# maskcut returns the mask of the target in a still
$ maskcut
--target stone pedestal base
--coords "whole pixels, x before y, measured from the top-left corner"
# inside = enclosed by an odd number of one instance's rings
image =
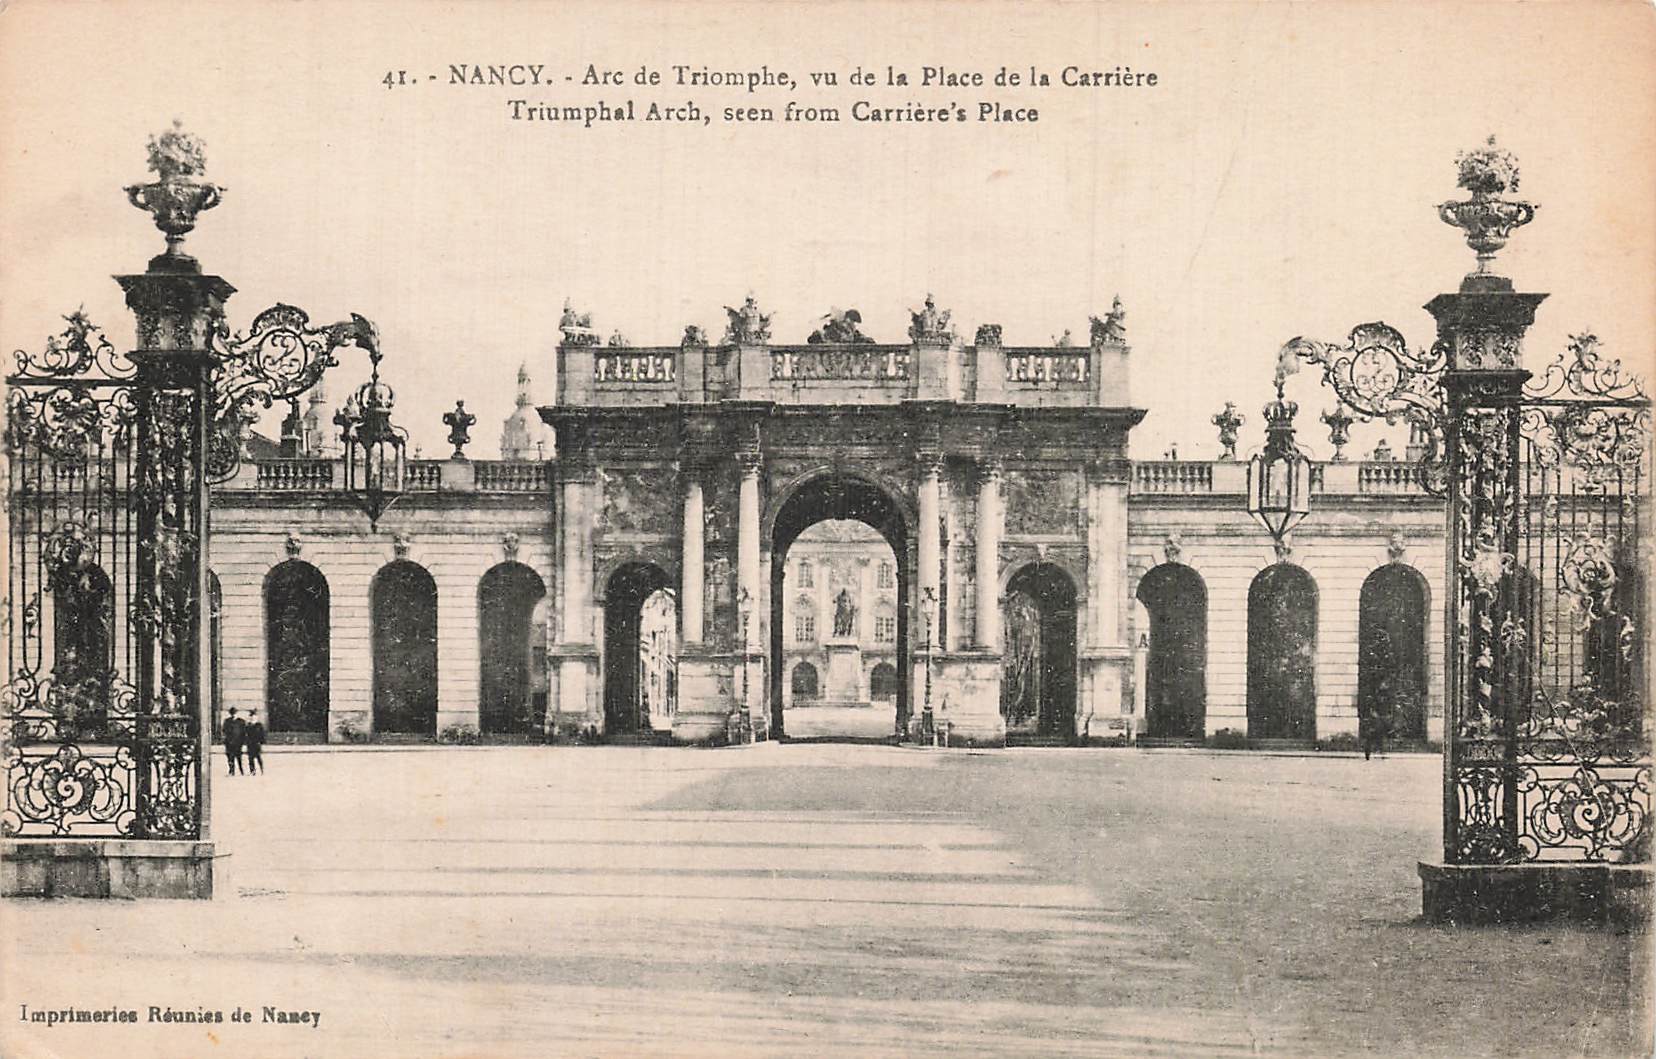
[[[827,703],[852,704],[862,700],[862,665],[860,645],[853,641],[829,641],[825,646],[827,658],[827,671],[823,696]]]
[[[935,724],[947,732],[950,746],[1004,746],[1006,739],[1005,723],[1000,711],[1001,656],[998,652],[959,651],[935,653],[932,660],[932,699]]]
[[[1507,922],[1566,920],[1598,922],[1643,920],[1649,915],[1652,872],[1650,865],[1567,864],[1458,865],[1420,861],[1418,871],[1422,881],[1422,910],[1428,921],[1471,925]]]
[[[672,738],[675,743],[702,744],[721,743],[727,740],[729,714],[734,704],[733,663],[738,656],[699,649],[697,645],[687,645],[680,648],[677,660],[677,709],[672,726]]]
[[[554,644],[550,652],[549,667],[548,707],[546,721],[548,731],[554,739],[567,739],[589,730],[601,731],[603,723],[602,686],[599,677],[599,655],[592,644]]]
[[[9,839],[0,844],[0,894],[7,897],[154,898],[210,899],[213,895],[216,856],[212,842],[155,840],[95,839]]]

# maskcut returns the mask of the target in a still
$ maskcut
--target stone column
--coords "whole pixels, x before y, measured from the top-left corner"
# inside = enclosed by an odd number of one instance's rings
[[[930,621],[932,646],[936,646],[938,615],[935,611],[936,601],[940,599],[940,509],[942,456],[938,453],[925,453],[920,455],[920,470],[917,554],[917,606],[925,609],[928,589],[934,602],[931,614],[922,609],[922,629],[926,628],[925,622]]]
[[[703,486],[697,472],[693,469],[686,473],[681,553],[681,589],[679,603],[681,644],[701,643],[704,639],[703,616],[704,588],[704,527]]]
[[[1002,466],[998,458],[991,457],[981,462],[975,538],[976,570],[976,615],[977,645],[986,651],[999,651],[1001,637],[998,584],[999,550],[1004,521],[1000,491]]]
[[[742,627],[745,634],[740,653],[739,670],[734,685],[740,695],[745,675],[746,693],[741,707],[754,719],[764,698],[764,678],[762,668],[753,664],[761,634],[760,605],[764,596],[761,583],[759,475],[764,462],[760,452],[742,452],[737,457],[741,472],[738,502],[738,607],[744,607],[747,620]],[[736,619],[741,623],[742,613]]]
[[[741,470],[738,506],[738,593],[745,591],[752,605],[756,606],[761,596],[760,571],[760,524],[759,476],[763,461],[760,453],[742,453],[737,456]],[[750,621],[749,642],[746,646],[750,647],[757,633],[756,622]]]

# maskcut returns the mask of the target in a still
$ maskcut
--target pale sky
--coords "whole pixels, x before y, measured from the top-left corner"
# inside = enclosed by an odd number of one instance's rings
[[[981,321],[1002,323],[1007,343],[1042,343],[1123,299],[1139,404],[1151,411],[1133,440],[1135,456],[1216,454],[1211,415],[1230,399],[1248,416],[1242,446],[1257,446],[1277,348],[1293,335],[1338,339],[1354,324],[1382,318],[1425,346],[1433,325],[1421,306],[1473,267],[1460,233],[1438,221],[1434,204],[1456,196],[1454,157],[1494,132],[1522,163],[1520,195],[1542,206],[1498,261],[1523,290],[1551,291],[1528,342],[1532,367],[1547,363],[1573,332],[1593,328],[1624,361],[1648,362],[1656,345],[1656,17],[1648,4],[865,4],[111,3],[14,1],[0,13],[0,342],[34,348],[80,303],[123,344],[132,328],[111,274],[141,270],[162,239],[120,189],[145,178],[145,139],[178,117],[206,143],[209,178],[229,188],[222,206],[202,217],[186,248],[239,289],[228,306],[235,329],[276,300],[298,304],[323,322],[357,311],[379,323],[401,423],[430,456],[443,454],[441,415],[459,397],[480,417],[471,454],[492,457],[520,361],[529,362],[540,403],[551,402],[556,323],[565,297],[638,344],[675,344],[688,322],[722,333],[725,306],[754,290],[780,341],[802,341],[829,307],[857,307],[876,340],[903,341],[909,311],[931,290],[967,338]],[[588,129],[508,122],[503,88],[445,86],[449,63],[539,63],[561,76],[593,63],[632,72],[641,64],[840,71],[836,104],[1003,100],[1039,108],[1037,124],[668,126],[638,123]],[[1130,66],[1159,74],[1155,89],[851,89],[843,76],[853,65],[977,69]],[[561,83],[547,102],[688,97],[673,86],[582,93]],[[1334,402],[1301,374],[1302,441],[1327,454],[1315,414]],[[329,381],[334,402],[365,373],[357,353]],[[379,79],[396,68],[440,80],[387,91]],[[701,93],[705,105],[766,100],[725,88]]]

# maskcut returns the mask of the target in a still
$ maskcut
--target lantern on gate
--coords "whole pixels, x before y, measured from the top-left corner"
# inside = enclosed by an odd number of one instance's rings
[[[1287,534],[1309,514],[1311,485],[1311,460],[1295,446],[1293,421],[1298,409],[1297,403],[1285,399],[1283,382],[1280,377],[1276,384],[1276,399],[1263,408],[1266,425],[1267,440],[1264,449],[1250,457],[1247,476],[1249,513],[1266,528],[1279,548],[1284,545]]]
[[[335,416],[334,421],[341,429],[346,490],[351,493],[376,530],[378,517],[404,492],[407,472],[406,449],[407,432],[391,423],[391,410],[395,399],[393,390],[380,380],[378,369],[382,355],[376,344],[370,351],[372,370],[370,380],[362,385]]]

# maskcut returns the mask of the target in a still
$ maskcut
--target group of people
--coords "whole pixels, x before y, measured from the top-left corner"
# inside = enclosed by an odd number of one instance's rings
[[[231,708],[222,727],[223,738],[228,760],[229,774],[263,772],[262,749],[266,736],[265,725],[254,714],[249,722],[238,716],[237,708]],[[245,769],[243,762],[244,751],[246,755]]]

